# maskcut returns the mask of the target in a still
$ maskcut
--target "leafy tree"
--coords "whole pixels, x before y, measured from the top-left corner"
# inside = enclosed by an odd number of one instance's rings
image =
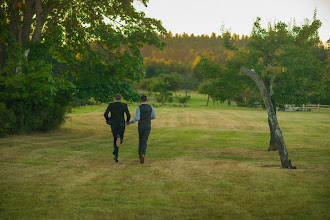
[[[271,137],[270,142],[269,150],[279,149],[282,166],[288,168],[293,168],[290,161],[281,130],[279,128],[276,116],[276,107],[281,106],[287,103],[301,104],[305,103],[311,98],[311,94],[315,93],[322,79],[326,72],[327,62],[326,56],[319,56],[323,53],[317,53],[320,47],[320,43],[317,32],[321,22],[314,17],[313,22],[306,22],[302,27],[294,26],[291,28],[281,21],[266,29],[261,27],[259,17],[255,22],[251,36],[248,43],[245,48],[239,48],[237,39],[228,32],[223,34],[223,45],[232,52],[225,64],[221,65],[214,60],[202,59],[197,66],[201,74],[208,80],[202,88],[209,94],[215,98],[220,100],[226,97],[233,97],[237,100],[244,98],[246,103],[252,103],[262,100],[263,104],[267,110]],[[254,81],[247,81],[243,76],[248,75]],[[260,95],[256,95],[259,90]]]
[[[173,73],[169,74],[160,74],[159,76],[155,77],[152,78],[145,83],[146,87],[144,88],[146,89],[153,92],[159,92],[160,94],[162,106],[165,102],[166,97],[171,91],[173,92],[177,91],[181,86],[184,81],[184,79],[180,74],[176,73]]]
[[[146,44],[154,45],[158,48],[163,48],[164,44],[157,36],[167,33],[160,21],[146,17],[144,13],[136,11],[133,5],[133,0],[105,0],[99,1],[81,0],[0,0],[0,87],[1,97],[7,97],[0,100],[9,109],[14,108],[14,112],[17,118],[17,124],[22,124],[19,130],[39,130],[53,124],[46,121],[51,118],[58,121],[63,121],[64,110],[69,103],[68,93],[85,99],[91,97],[103,102],[110,101],[115,93],[120,92],[127,99],[135,99],[137,96],[133,90],[133,82],[141,80],[145,73],[145,67],[143,57],[139,49]],[[41,117],[41,106],[49,112],[54,112],[55,106],[60,106],[62,110],[55,114]],[[146,5],[149,0],[140,0],[139,3]],[[33,114],[37,115],[35,122],[31,123],[29,118],[35,118]],[[24,115],[20,116],[21,112],[28,107],[29,111],[24,111]],[[29,129],[23,127],[27,124],[31,125]],[[41,99],[38,94],[46,97]]]
[[[199,91],[201,94],[205,94],[209,96],[214,100],[219,101],[231,100],[232,99],[237,100],[242,94],[242,92],[247,90],[247,86],[243,87],[242,88],[241,83],[246,83],[242,76],[237,74],[233,68],[229,68],[220,64],[216,61],[202,56],[201,60],[200,60],[196,66],[196,68],[202,77],[204,81],[199,85]],[[231,62],[229,62],[229,60],[227,64]]]
[[[326,67],[326,62],[315,57],[314,52],[320,43],[317,31],[322,23],[314,17],[313,23],[307,22],[301,27],[295,26],[290,29],[284,22],[278,22],[273,26],[269,26],[268,30],[261,27],[259,17],[255,23],[251,37],[246,49],[243,51],[238,50],[236,46],[230,42],[230,38],[225,38],[229,49],[236,51],[236,64],[235,68],[237,68],[237,63],[241,66],[240,71],[251,78],[255,83],[260,91],[263,99],[264,104],[267,110],[271,136],[270,147],[278,148],[283,168],[294,168],[291,164],[281,131],[277,121],[276,112],[276,106],[280,106],[286,103],[302,104],[307,102],[310,93],[315,90],[315,87]]]

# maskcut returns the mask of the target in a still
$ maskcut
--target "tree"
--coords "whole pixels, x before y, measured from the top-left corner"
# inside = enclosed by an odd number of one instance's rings
[[[162,106],[165,102],[166,97],[170,91],[174,92],[178,90],[183,83],[185,79],[179,74],[174,72],[170,74],[161,74],[157,77],[155,77],[151,78],[149,83],[146,83],[147,86],[146,89],[153,92],[159,92],[160,94]]]
[[[59,105],[63,107],[67,106],[69,101],[58,103],[62,94],[67,98],[67,93],[72,93],[81,98],[88,98],[93,97],[99,101],[106,102],[112,100],[113,95],[118,92],[122,93],[125,99],[131,100],[137,98],[137,94],[133,90],[133,82],[141,80],[145,74],[145,67],[143,57],[139,49],[146,44],[154,45],[158,48],[163,48],[165,44],[158,38],[159,34],[167,34],[160,21],[146,17],[144,13],[136,11],[133,5],[133,0],[104,0],[100,1],[84,0],[0,0],[0,91],[4,97],[11,97],[15,100],[1,99],[0,102],[5,103],[7,108],[13,107],[12,103],[20,103],[19,106],[31,105],[31,113],[35,109],[39,100],[39,96],[29,95],[19,98],[13,95],[8,96],[8,91],[12,94],[19,94],[23,87],[33,86],[28,80],[34,80],[34,90],[41,91],[46,88],[43,84],[48,85],[46,94],[50,94],[44,100],[43,105],[48,106],[53,105],[46,100],[54,100],[54,106]],[[25,119],[20,118],[16,123],[30,123]],[[146,5],[149,0],[139,0],[140,3]],[[9,88],[14,79],[16,83],[15,87]],[[16,116],[20,115],[21,110],[14,110]],[[32,88],[25,90],[32,92]],[[23,82],[27,84],[18,85]]]
[[[89,76],[93,74],[99,78],[95,83],[94,79],[89,82],[98,84],[105,80],[104,77],[119,80],[107,80],[108,84],[114,81],[111,86],[120,81],[125,85],[125,92],[134,81],[141,79],[145,71],[143,57],[139,49],[146,44],[154,45],[161,48],[165,45],[158,37],[158,33],[166,33],[160,21],[145,17],[144,12],[137,12],[132,4],[134,0],[106,0],[102,1],[82,0],[10,0],[1,2],[2,36],[0,59],[0,68],[2,69],[6,63],[8,56],[12,51],[12,45],[16,43],[21,45],[27,57],[34,47],[30,48],[32,43],[39,43],[51,49],[58,60],[66,63],[76,83],[84,85],[75,87],[81,92],[89,92],[85,82],[86,74]],[[82,66],[90,65],[99,67],[103,64],[103,75],[93,70],[81,71]],[[92,96],[107,101],[113,92],[104,98],[104,90]],[[91,47],[91,43],[97,45],[99,54],[95,54]],[[149,0],[140,0],[139,2],[146,5]]]
[[[245,81],[241,76],[236,73],[234,69],[224,67],[215,60],[211,60],[203,56],[202,57],[196,66],[197,71],[202,77],[204,81],[199,85],[199,91],[201,94],[205,94],[209,96],[214,100],[221,101],[229,100],[237,98],[237,94],[240,94],[242,89],[241,83]]]
[[[268,119],[271,135],[270,148],[278,148],[283,168],[294,168],[291,164],[284,141],[283,136],[278,124],[276,114],[276,107],[288,103],[302,104],[307,102],[310,93],[316,89],[315,86],[326,69],[326,62],[319,59],[314,54],[320,43],[317,31],[322,23],[314,17],[313,22],[307,22],[301,27],[295,26],[290,29],[284,22],[278,22],[273,26],[269,26],[268,30],[261,28],[259,17],[255,23],[250,40],[245,51],[239,51],[230,41],[228,37],[224,39],[230,49],[236,51],[237,60],[240,65],[240,71],[251,78],[255,83],[260,91],[266,108],[268,113]]]
[[[315,14],[313,23],[308,21],[301,27],[295,26],[290,29],[284,22],[279,22],[272,27],[271,25],[268,30],[262,28],[260,24],[260,18],[255,22],[248,48],[249,49],[248,56],[253,58],[254,66],[249,65],[260,73],[266,86],[268,87],[275,113],[277,106],[282,106],[287,103],[293,103],[297,105],[301,105],[307,102],[310,93],[316,90],[318,82],[320,82],[322,74],[325,70],[326,62],[317,58],[314,54],[320,43],[317,31],[322,23],[317,19]],[[275,131],[269,118],[269,123],[271,134],[269,150],[277,150],[278,146],[275,136]]]
[[[276,114],[276,108],[282,106],[287,103],[293,103],[299,105],[307,102],[320,84],[326,73],[326,69],[328,65],[327,56],[319,56],[317,51],[320,47],[320,43],[317,31],[321,24],[316,18],[316,13],[312,22],[307,21],[302,27],[296,26],[290,27],[283,22],[279,22],[273,25],[269,25],[267,30],[261,27],[259,17],[255,22],[251,36],[248,43],[245,48],[238,48],[237,37],[233,36],[228,32],[223,34],[223,45],[233,53],[223,66],[206,59],[200,61],[199,68],[206,78],[211,79],[211,85],[208,85],[209,92],[214,96],[219,93],[219,98],[225,97],[226,92],[225,88],[220,84],[218,89],[209,89],[216,85],[218,79],[222,79],[222,84],[228,84],[227,88],[235,98],[243,96],[252,104],[262,98],[263,104],[267,110],[268,114],[268,120],[270,131],[270,141],[269,150],[278,149],[283,167],[288,168],[295,168],[291,164],[284,141],[283,135],[278,124]],[[248,81],[241,77],[245,75],[248,76],[254,81]],[[251,95],[246,96],[248,90]],[[260,95],[255,96],[258,90]]]

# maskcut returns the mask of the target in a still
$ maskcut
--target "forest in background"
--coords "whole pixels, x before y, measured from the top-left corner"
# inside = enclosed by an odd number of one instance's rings
[[[142,48],[141,51],[144,57],[146,66],[146,75],[145,79],[149,79],[163,74],[177,73],[183,76],[184,80],[179,89],[198,90],[198,85],[202,79],[195,68],[202,55],[223,64],[229,57],[233,56],[233,52],[226,50],[223,46],[223,37],[214,33],[211,36],[207,35],[197,35],[199,36],[184,34],[172,34],[170,31],[168,35],[160,35],[159,38],[167,44],[164,50],[160,50],[156,47],[147,45]],[[232,37],[236,42],[236,43],[240,48],[244,48],[249,40],[248,36],[240,36],[234,33]]]

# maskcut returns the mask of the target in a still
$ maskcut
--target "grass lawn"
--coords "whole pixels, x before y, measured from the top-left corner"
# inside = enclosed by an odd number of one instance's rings
[[[145,165],[139,164],[137,152],[138,135],[136,124],[126,127],[125,138],[119,152],[119,163],[114,162],[112,152],[112,139],[110,130],[103,117],[107,104],[77,108],[67,116],[71,118],[58,130],[52,132],[10,137],[0,139],[0,219],[147,219],[330,219],[330,134],[330,112],[278,112],[279,121],[293,165],[297,166],[297,170],[289,170],[281,168],[278,152],[268,152],[269,131],[266,111],[259,109],[247,109],[224,104],[205,106],[207,97],[193,93],[188,107],[161,107],[155,108],[157,119],[152,122],[152,129],[149,139]],[[129,109],[134,118],[137,104],[130,104]]]

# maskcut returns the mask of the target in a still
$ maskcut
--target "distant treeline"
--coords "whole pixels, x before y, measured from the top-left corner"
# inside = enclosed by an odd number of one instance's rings
[[[199,82],[201,81],[201,77],[195,69],[196,66],[202,55],[224,64],[227,58],[231,57],[234,54],[223,47],[223,40],[222,36],[217,36],[214,32],[211,36],[205,35],[197,35],[199,36],[184,34],[172,34],[170,31],[168,35],[162,35],[158,37],[168,44],[163,51],[153,46],[149,46],[147,45],[141,49],[141,51],[145,59],[145,63],[147,68],[146,73],[146,79],[159,76],[161,74],[169,74],[174,72],[182,75],[185,80],[185,82],[180,89],[184,89],[197,90]],[[236,34],[233,34],[233,39],[239,48],[244,48],[249,40],[248,36],[240,36]]]
[[[209,81],[197,70],[196,66],[204,57],[222,67],[224,67],[227,61],[234,59],[236,55],[234,51],[224,47],[225,39],[225,35],[217,36],[214,32],[211,36],[205,35],[197,35],[199,36],[184,34],[172,34],[170,31],[168,35],[159,35],[159,38],[166,43],[164,50],[160,50],[154,46],[144,46],[141,50],[146,66],[146,75],[144,80],[137,85],[138,88],[145,90],[156,92],[161,92],[157,90],[164,89],[162,93],[166,95],[165,90],[173,91],[180,90],[203,90],[203,83]],[[309,102],[328,104],[329,100],[328,96],[320,95],[328,92],[328,86],[319,86],[329,82],[329,68],[326,70],[322,71],[318,88],[319,92],[314,92],[315,88],[309,91],[311,97],[314,93],[314,98],[309,98]],[[248,50],[247,44],[251,41],[251,37],[247,36],[240,36],[236,34],[231,34],[230,39],[231,43],[236,47],[238,51],[244,51]],[[329,56],[329,49],[324,45],[320,44],[313,49],[312,55],[316,57],[321,62],[326,62]],[[311,70],[303,69],[310,74]],[[175,84],[172,78],[178,79]]]

